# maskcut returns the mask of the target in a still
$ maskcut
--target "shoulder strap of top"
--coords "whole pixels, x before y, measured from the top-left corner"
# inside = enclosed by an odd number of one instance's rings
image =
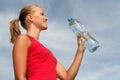
[[[31,41],[34,39],[30,36],[26,34],[26,35],[30,40]]]

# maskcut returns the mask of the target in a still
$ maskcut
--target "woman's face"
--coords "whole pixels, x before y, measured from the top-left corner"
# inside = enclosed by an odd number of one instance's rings
[[[47,25],[47,20],[48,20],[46,16],[45,16],[43,11],[40,7],[36,7],[35,10],[34,14],[33,12],[32,15],[32,23],[41,30],[46,30],[48,28]]]

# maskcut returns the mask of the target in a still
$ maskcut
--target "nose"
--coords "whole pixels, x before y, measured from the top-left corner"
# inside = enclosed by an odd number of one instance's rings
[[[45,15],[45,21],[49,20],[48,19]]]

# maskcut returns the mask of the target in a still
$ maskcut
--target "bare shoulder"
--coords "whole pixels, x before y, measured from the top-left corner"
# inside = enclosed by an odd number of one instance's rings
[[[29,38],[24,34],[20,34],[17,39],[22,39],[27,40]]]
[[[30,46],[28,45],[30,45],[30,41],[28,37],[24,34],[20,34],[17,38],[15,42],[15,44],[22,45]]]

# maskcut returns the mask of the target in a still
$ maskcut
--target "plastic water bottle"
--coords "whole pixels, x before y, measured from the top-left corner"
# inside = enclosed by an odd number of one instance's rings
[[[90,35],[90,34],[85,28],[83,24],[81,24],[79,20],[71,18],[68,18],[70,30],[71,28],[72,30],[76,36],[80,33],[81,35],[81,39],[85,46],[89,51],[90,52],[92,53],[96,51],[99,47],[100,46],[97,40]]]

